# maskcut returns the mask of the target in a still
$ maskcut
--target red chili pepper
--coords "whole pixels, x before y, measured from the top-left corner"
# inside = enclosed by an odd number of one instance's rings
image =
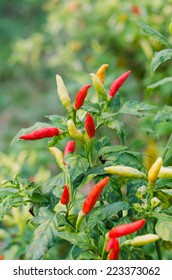
[[[43,128],[35,130],[28,134],[22,135],[19,137],[20,139],[29,140],[38,140],[43,138],[52,137],[60,134],[60,130],[58,128],[52,127],[46,127],[44,128]]]
[[[108,260],[119,260],[119,254],[114,250],[112,250],[108,255]]]
[[[0,256],[0,260],[4,260],[4,258],[1,254]]]
[[[60,200],[61,204],[65,205],[69,203],[70,196],[69,191],[67,186],[65,184],[64,189]]]
[[[109,238],[115,238],[129,234],[130,234],[140,229],[145,225],[146,221],[145,219],[143,219],[127,224],[119,225],[117,226],[111,230],[110,230],[108,234]]]
[[[83,104],[88,92],[88,90],[91,86],[91,84],[90,84],[83,86],[78,92],[76,96],[74,107],[76,110],[80,108]]]
[[[96,131],[93,117],[92,116],[89,112],[86,117],[85,124],[85,128],[87,133],[89,137],[89,138],[93,138],[95,135]]]
[[[68,153],[73,153],[75,149],[75,143],[72,139],[71,141],[69,141],[66,145],[64,149],[64,156]]]
[[[110,239],[107,244],[106,249],[106,251],[111,252],[108,255],[108,259],[111,260],[117,260],[119,259],[120,247],[119,240],[116,238],[112,239]]]
[[[132,13],[133,13],[139,16],[141,15],[141,8],[140,10],[139,6],[135,5],[132,5],[131,8]]]
[[[114,248],[114,243],[116,238],[110,238],[107,243],[106,246],[106,252],[108,252],[112,249]]]
[[[108,95],[112,98],[114,97],[118,90],[122,85],[128,77],[130,75],[131,71],[130,70],[126,72],[119,77],[114,81],[110,87],[110,89]]]
[[[103,189],[107,184],[109,180],[109,177],[107,177],[105,178],[95,185],[94,186],[89,193],[85,200],[81,211],[85,214],[88,214],[93,208],[95,204],[98,200],[101,193]]]

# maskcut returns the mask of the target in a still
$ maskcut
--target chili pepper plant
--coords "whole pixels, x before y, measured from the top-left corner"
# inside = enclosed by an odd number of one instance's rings
[[[30,217],[28,222],[33,228],[33,236],[26,249],[24,259],[45,259],[50,249],[62,240],[67,244],[64,258],[69,259],[107,260],[152,259],[161,259],[169,258],[167,249],[172,247],[172,209],[171,202],[172,168],[165,165],[163,155],[155,159],[151,167],[148,171],[143,164],[142,154],[136,151],[131,151],[127,146],[125,124],[120,120],[125,116],[133,115],[139,117],[147,117],[155,111],[155,106],[132,100],[122,103],[120,91],[124,83],[129,87],[132,74],[132,69],[122,73],[120,77],[115,77],[108,89],[105,85],[105,76],[108,70],[108,64],[103,64],[96,72],[90,74],[90,82],[82,86],[75,95],[76,99],[72,100],[69,89],[60,75],[56,75],[57,89],[58,96],[62,105],[66,110],[66,116],[53,115],[47,116],[49,123],[37,123],[31,127],[21,129],[12,142],[13,145],[23,141],[34,148],[35,141],[45,141],[45,149],[55,168],[55,176],[45,182],[38,184],[25,178],[21,178],[19,173],[9,180],[2,181],[0,191],[0,214],[1,220],[9,209],[14,207],[29,206]],[[119,142],[114,142],[115,136],[119,137]],[[108,131],[112,132],[108,137]]]

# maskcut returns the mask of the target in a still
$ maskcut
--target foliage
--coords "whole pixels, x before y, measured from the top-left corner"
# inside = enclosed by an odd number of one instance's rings
[[[58,136],[54,136],[48,143],[48,148],[57,161],[57,175],[42,183],[30,182],[15,175],[12,180],[7,180],[1,183],[0,196],[1,201],[0,208],[0,217],[3,218],[8,209],[30,205],[29,211],[33,218],[29,217],[28,223],[33,226],[34,231],[32,237],[28,242],[25,259],[47,259],[49,252],[62,239],[65,244],[69,244],[65,255],[66,259],[107,259],[109,255],[106,251],[107,234],[114,227],[120,224],[126,224],[145,218],[146,226],[138,232],[129,235],[130,239],[138,235],[144,235],[148,233],[156,233],[159,239],[149,252],[146,252],[143,246],[141,255],[140,250],[129,246],[128,236],[120,237],[120,246],[121,250],[120,259],[140,259],[153,258],[157,249],[158,256],[161,260],[160,245],[164,242],[172,242],[171,235],[171,172],[168,167],[168,180],[164,181],[161,169],[157,172],[155,167],[151,168],[148,173],[143,164],[142,154],[131,150],[125,145],[125,126],[121,118],[130,115],[141,118],[148,118],[156,115],[156,107],[142,102],[134,101],[121,102],[121,95],[119,91],[113,98],[109,97],[106,87],[104,87],[103,97],[99,90],[99,83],[93,81],[93,88],[91,94],[95,101],[85,101],[83,106],[77,110],[71,104],[63,102],[68,115],[62,118],[58,115],[51,115],[48,123],[37,123],[32,127],[20,130],[16,137],[12,140],[12,145],[16,145],[20,136],[39,128],[52,126],[61,127],[61,132]],[[100,196],[96,198],[88,213],[84,213],[83,203],[89,192],[84,186],[88,183],[90,188],[108,175],[109,179]],[[107,131],[112,130],[121,141],[121,145],[113,145],[111,137],[106,136],[100,137],[99,131],[106,128]],[[64,146],[72,137],[76,144],[76,149],[64,156],[58,147],[64,150]],[[90,112],[94,121],[89,124],[96,127],[96,136],[92,135],[85,124],[86,117]],[[64,184],[69,188],[70,200],[65,206],[60,201],[63,192]],[[68,99],[68,89],[60,84],[63,80],[60,79],[58,86],[58,94]],[[164,161],[171,146],[169,138],[164,156]],[[154,181],[150,180],[150,175],[153,171]],[[123,166],[119,174],[120,166]]]
[[[171,126],[171,47],[172,43],[170,26],[171,14],[171,6],[169,2],[158,1],[154,3],[147,0],[138,4],[122,1],[106,1],[106,11],[103,2],[87,0],[81,1],[64,1],[52,0],[29,1],[25,0],[20,3],[16,1],[9,3],[1,0],[1,42],[4,47],[0,55],[1,92],[0,97],[1,119],[0,117],[1,137],[0,150],[6,150],[11,138],[20,127],[30,127],[21,129],[11,143],[11,150],[7,153],[0,152],[1,183],[0,194],[0,215],[1,221],[0,236],[1,242],[0,253],[7,259],[108,259],[108,253],[104,251],[107,233],[114,227],[140,219],[145,218],[147,222],[144,228],[137,233],[120,238],[120,259],[162,259],[170,259],[171,241],[171,178],[157,178],[153,187],[150,183],[147,174],[155,160],[161,155],[165,167],[172,165],[171,151],[172,147]],[[78,88],[85,83],[90,83],[87,73],[96,70],[103,62],[110,62],[102,95],[95,94],[92,86],[84,104],[80,110],[66,113],[60,102],[53,102],[55,89],[54,80],[55,72],[64,77],[73,104]],[[46,139],[31,144],[18,141],[20,135],[45,126],[55,126],[62,130],[61,134],[49,141],[48,148],[57,147],[62,151],[67,141],[71,139],[67,123],[68,117],[72,119],[77,128],[83,135],[83,140],[76,140],[76,149],[74,153],[67,154],[64,159],[66,164],[64,169],[54,165],[53,158],[45,148],[47,144]],[[108,175],[110,179],[93,210],[85,216],[77,230],[77,220],[85,198],[92,186]],[[127,69],[132,69],[132,75],[112,100],[108,99],[107,95],[111,81]],[[103,168],[122,165],[134,168],[145,174],[145,178],[139,179],[107,173]],[[139,248],[127,245],[127,241],[138,235],[144,235],[148,233],[155,233],[160,237],[159,241]],[[96,136],[90,141],[84,126],[86,116],[88,112],[92,114],[96,124]],[[62,205],[60,201],[65,183],[69,185],[71,199],[67,206]],[[40,120],[31,127],[33,121]],[[48,124],[43,116],[49,120]]]

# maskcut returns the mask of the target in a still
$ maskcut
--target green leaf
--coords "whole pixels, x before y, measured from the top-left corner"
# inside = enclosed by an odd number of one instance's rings
[[[44,203],[48,202],[48,199],[44,196],[43,196],[39,193],[33,193],[32,197],[31,198],[32,203]]]
[[[67,130],[67,119],[65,117],[57,115],[46,115],[45,117],[54,122],[55,124],[58,128],[63,130]]]
[[[116,202],[106,206],[102,206],[95,208],[94,209],[90,214],[88,222],[88,225],[90,229],[93,228],[98,221],[102,221],[108,219],[109,219],[119,212],[119,211],[123,210],[127,210],[129,209],[129,205],[126,203],[121,201],[117,201],[119,202]]]
[[[70,176],[71,183],[72,182],[74,182],[76,178],[80,175],[85,173],[87,170],[89,166],[88,160],[84,157],[79,154],[75,153],[68,153],[65,157],[65,161],[67,165]]]
[[[58,214],[54,214],[49,211],[48,208],[44,208],[39,210],[39,221],[40,225],[37,228],[34,233],[33,239],[31,243],[27,248],[27,258],[30,259],[37,260],[41,259],[44,255],[54,244],[55,243],[58,232]]]
[[[22,135],[29,133],[34,130],[46,127],[49,127],[50,125],[46,123],[38,122],[36,123],[32,126],[28,128],[22,128],[13,139],[10,144],[10,146],[14,145],[15,144],[19,141],[22,141],[18,138]]]
[[[113,113],[105,112],[101,114],[101,115],[97,120],[97,125],[99,126],[107,122],[114,121],[118,115],[118,113]]]
[[[156,125],[163,122],[170,122],[172,119],[172,107],[170,106],[165,105],[162,109],[163,110],[158,111],[156,115],[155,114],[154,124],[156,124]]]
[[[83,249],[92,250],[96,250],[95,243],[94,245],[93,239],[90,238],[89,235],[83,232],[77,233],[70,232],[64,231],[66,232],[60,232],[59,231],[58,236],[68,241],[72,244],[79,247],[79,248]]]
[[[172,196],[172,189],[161,189],[161,191],[169,196]]]
[[[166,188],[172,188],[172,180],[167,178],[162,178],[164,179],[159,179],[156,183],[155,190]]]
[[[165,78],[164,78],[152,84],[147,87],[148,90],[153,90],[159,87],[160,86],[161,86],[167,83],[171,83],[172,81],[172,77],[167,77]]]
[[[110,110],[113,112],[119,110],[121,105],[120,99],[120,95],[118,91],[113,99],[112,97],[109,102],[108,107],[110,107]]]
[[[151,71],[155,72],[156,69],[163,63],[168,60],[172,58],[172,49],[165,49],[158,52],[155,52],[154,56],[151,62]]]
[[[53,191],[53,193],[56,197],[60,197],[61,195],[61,190],[64,185],[65,185],[66,181],[65,175],[63,171],[62,173],[59,174],[51,179],[50,179],[44,183],[43,184],[41,187],[41,193],[45,195],[50,195]]]
[[[0,188],[0,199],[3,199],[7,197],[8,196],[12,195],[12,196],[18,193],[20,191],[18,189],[12,188]]]
[[[121,121],[117,120],[113,120],[112,122],[108,122],[108,124],[107,124],[109,128],[117,130],[116,131],[116,132],[122,143],[122,145],[124,145],[126,137],[126,130],[124,125]]]
[[[169,138],[164,151],[163,158],[164,163],[168,161],[171,157],[172,151],[172,133]]]
[[[96,143],[96,150],[98,151],[102,148],[106,146],[110,146],[111,144],[109,137],[105,136],[101,137]]]
[[[143,103],[138,103],[140,102],[130,100],[125,103],[124,104],[119,111],[119,113],[125,114],[129,114],[134,115],[138,117],[149,116],[153,114],[151,113],[146,112],[156,108],[156,106],[151,105]]]
[[[121,259],[124,260],[144,260],[145,258],[143,250],[140,248],[138,248],[134,247],[134,248],[131,246],[122,246],[121,249]]]
[[[100,113],[100,109],[98,104],[97,103],[93,103],[89,101],[85,101],[83,107],[82,105],[82,109],[88,112],[93,113],[99,114]]]
[[[10,208],[12,200],[12,196],[7,196],[0,204],[0,222],[2,220],[7,210]]]
[[[100,256],[96,256],[95,253],[94,253],[90,251],[84,251],[80,253],[78,258],[76,259],[79,260],[101,260],[101,257]]]
[[[137,20],[133,20],[137,25],[141,27],[146,34],[153,37],[159,42],[164,45],[168,47],[170,46],[169,42],[167,40],[162,34],[151,27],[142,22],[141,22]]]
[[[155,229],[156,233],[160,236],[161,239],[168,241],[172,241],[172,220],[171,216],[164,213],[159,213],[155,214],[155,215],[158,220],[156,224]]]
[[[99,156],[102,155],[106,154],[117,153],[128,149],[128,147],[126,146],[116,145],[114,146],[109,146],[111,147],[107,146],[106,148],[106,146],[99,150],[101,151],[98,152]]]

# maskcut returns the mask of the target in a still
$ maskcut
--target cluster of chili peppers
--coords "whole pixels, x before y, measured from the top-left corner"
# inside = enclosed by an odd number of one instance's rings
[[[69,114],[67,124],[68,132],[71,137],[82,142],[92,139],[96,133],[96,125],[93,116],[88,112],[85,118],[85,133],[87,137],[83,134],[83,131],[78,129],[76,123],[76,119],[72,116],[76,116],[76,111],[82,107],[87,96],[91,84],[84,85],[76,94],[74,105],[72,106],[70,97],[63,81],[59,75],[56,75],[57,89],[60,100],[63,106],[65,107]],[[105,250],[108,254],[108,260],[115,260],[119,259],[120,249],[120,245],[119,238],[137,231],[141,229],[146,224],[146,219],[142,219],[128,224],[119,225],[109,231],[106,236]],[[96,74],[90,74],[95,89],[99,96],[101,96],[108,101],[112,98],[114,98],[119,89],[130,75],[131,71],[129,70],[113,81],[109,89],[109,93],[105,96],[106,92],[104,88],[105,71],[109,65],[104,63],[98,70]],[[76,231],[78,232],[80,228],[82,220],[86,215],[90,213],[95,205],[98,201],[103,190],[108,185],[109,179],[109,175],[95,184],[84,200],[81,210],[79,211],[76,223]],[[53,127],[45,127],[33,131],[27,134],[22,135],[18,138],[25,140],[38,140],[44,138],[57,136],[63,133],[59,128]],[[49,150],[55,158],[60,168],[66,172],[66,167],[65,156],[69,153],[75,153],[75,144],[74,140],[69,140],[66,145],[63,152],[56,147],[49,147]],[[117,166],[110,166],[103,169],[107,172],[107,173],[137,178],[144,178],[145,174],[131,167]],[[148,177],[150,184],[155,182],[162,165],[162,160],[158,159],[157,161],[148,173]],[[59,202],[64,205],[68,205],[71,198],[71,190],[67,183],[63,186],[63,191]],[[145,240],[157,240],[157,237],[147,235]],[[142,241],[135,240],[135,245]]]
[[[118,225],[107,233],[106,238],[106,252],[109,252],[108,257],[109,260],[119,260],[120,248],[119,238],[123,236],[131,234],[139,230],[145,225],[146,221],[145,219],[143,219],[127,224]]]

